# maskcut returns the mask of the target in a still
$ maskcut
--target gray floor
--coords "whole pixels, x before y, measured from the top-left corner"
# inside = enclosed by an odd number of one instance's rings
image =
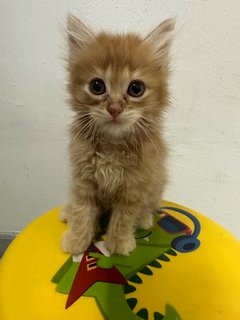
[[[13,240],[14,240],[18,233],[14,232],[12,233],[0,233],[0,258],[1,258],[8,247]]]

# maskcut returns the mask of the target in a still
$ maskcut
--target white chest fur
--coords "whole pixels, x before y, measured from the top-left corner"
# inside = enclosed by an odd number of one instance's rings
[[[111,153],[97,153],[93,160],[94,172],[94,177],[97,183],[98,189],[101,193],[105,193],[110,194],[116,192],[116,190],[124,184],[126,170],[127,160],[124,153],[119,153],[113,152]]]

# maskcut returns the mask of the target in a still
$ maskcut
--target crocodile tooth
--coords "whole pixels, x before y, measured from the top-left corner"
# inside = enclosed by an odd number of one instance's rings
[[[154,312],[154,320],[160,320],[164,319],[164,316],[158,312]]]
[[[152,275],[153,273],[151,269],[150,270],[147,266],[145,267],[139,271],[141,273],[147,275]]]
[[[126,286],[125,284],[124,290],[125,294],[127,294],[135,291],[136,289],[137,288],[131,285],[127,284]]]
[[[166,254],[162,254],[156,259],[159,259],[163,261],[168,262],[170,261],[170,258],[165,255]]]
[[[157,268],[161,268],[162,266],[157,260],[153,260],[150,264],[149,262],[149,265]]]
[[[142,283],[142,279],[136,274],[134,275],[130,278],[128,280],[133,282],[136,283]]]
[[[143,319],[148,320],[148,310],[145,308],[143,308],[139,310],[136,314],[137,315]]]
[[[137,303],[137,299],[135,298],[130,298],[126,300],[128,304],[131,309],[135,309],[133,308],[135,307]]]
[[[172,256],[177,256],[177,252],[172,249],[169,249],[169,250],[164,253],[171,255]]]

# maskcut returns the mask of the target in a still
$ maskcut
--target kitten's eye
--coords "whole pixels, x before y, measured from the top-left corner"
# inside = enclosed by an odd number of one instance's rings
[[[132,96],[133,97],[139,97],[143,95],[145,91],[145,86],[143,82],[142,81],[134,80],[136,81],[132,81],[129,86],[127,91],[128,95]]]
[[[89,85],[89,89],[93,94],[97,95],[101,95],[105,93],[106,91],[106,89],[104,81],[101,79],[95,79],[91,80],[91,81]]]

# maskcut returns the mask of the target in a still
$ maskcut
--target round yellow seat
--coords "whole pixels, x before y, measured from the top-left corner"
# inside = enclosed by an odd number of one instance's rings
[[[34,221],[14,240],[4,255],[0,265],[0,320],[74,320],[78,319],[91,320],[132,320],[136,319],[195,320],[240,320],[240,241],[233,236],[220,226],[199,213],[174,203],[163,201],[161,205],[162,209],[154,214],[155,226],[148,232],[141,230],[136,234],[137,250],[127,257],[117,256],[110,257],[101,249],[90,248],[88,253],[80,257],[71,258],[68,254],[63,253],[60,246],[60,238],[67,226],[58,220],[59,208],[51,210]],[[86,257],[88,271],[95,270],[98,282],[89,282],[82,278],[79,270],[83,267],[83,261]],[[110,269],[115,280],[103,283],[101,277],[109,273]],[[198,222],[201,230],[196,231]],[[120,281],[116,281],[118,273]],[[83,287],[87,284],[88,288]],[[79,279],[77,283],[77,274]]]

